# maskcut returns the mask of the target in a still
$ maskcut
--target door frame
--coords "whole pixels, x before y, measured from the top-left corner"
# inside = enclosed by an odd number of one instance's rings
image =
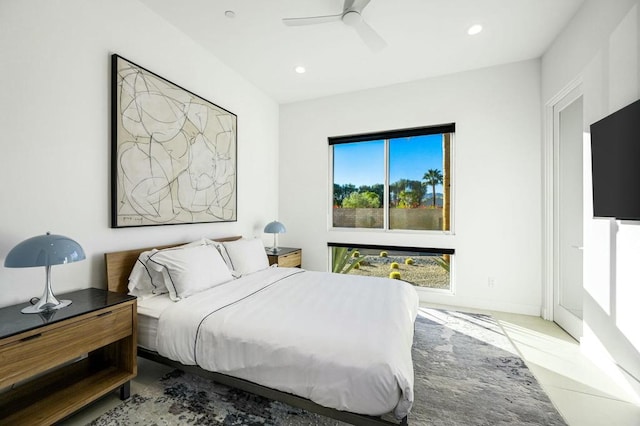
[[[543,299],[541,317],[546,320],[554,321],[555,312],[554,303],[555,290],[554,285],[557,280],[557,272],[556,261],[558,253],[555,237],[555,231],[557,224],[557,200],[558,183],[555,177],[555,172],[558,165],[558,158],[555,143],[556,137],[554,124],[555,120],[555,108],[562,104],[569,105],[583,95],[583,80],[581,74],[545,103],[544,110],[543,168],[542,227],[542,257]]]

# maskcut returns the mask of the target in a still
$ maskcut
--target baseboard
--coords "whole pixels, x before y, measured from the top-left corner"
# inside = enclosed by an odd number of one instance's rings
[[[493,300],[463,297],[448,293],[434,292],[427,290],[422,290],[418,288],[417,291],[419,295],[420,302],[429,304],[429,303],[460,308],[467,308],[491,311],[496,311],[541,317],[541,305],[535,305],[521,304],[506,302],[502,302]]]

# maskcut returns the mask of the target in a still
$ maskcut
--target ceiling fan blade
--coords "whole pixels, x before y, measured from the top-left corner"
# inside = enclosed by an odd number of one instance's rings
[[[342,17],[342,14],[335,15],[331,15],[310,17],[292,18],[283,18],[282,20],[285,25],[290,26],[297,26],[312,25],[329,22],[340,21]]]
[[[350,10],[353,6],[355,0],[345,0],[344,2],[343,9],[343,13],[344,13]]]
[[[370,0],[345,0],[344,4],[343,13],[344,13],[348,11],[355,11],[359,13],[361,13],[364,8],[370,3]]]
[[[386,41],[370,26],[362,19],[358,24],[353,26],[353,27],[364,42],[372,51],[377,52],[383,50],[387,45]]]

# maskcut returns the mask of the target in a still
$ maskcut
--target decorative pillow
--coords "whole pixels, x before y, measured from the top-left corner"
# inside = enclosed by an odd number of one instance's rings
[[[222,242],[228,254],[234,271],[242,275],[252,273],[269,267],[269,263],[262,240],[258,239],[241,239],[236,241],[226,242]]]
[[[164,283],[163,274],[148,266],[149,256],[159,251],[153,248],[153,250],[142,252],[139,256],[135,264],[129,277],[129,285],[128,283],[129,294],[133,295],[141,299],[149,298],[161,294],[167,293],[168,291]]]
[[[150,256],[148,264],[151,268],[163,274],[165,284],[172,300],[176,301],[233,279],[230,271],[217,250],[209,245],[200,245],[190,246],[186,246],[158,251]]]

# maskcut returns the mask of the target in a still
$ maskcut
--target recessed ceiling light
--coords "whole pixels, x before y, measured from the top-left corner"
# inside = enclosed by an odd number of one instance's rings
[[[236,15],[234,11],[230,10],[228,10],[224,12],[224,13],[227,18],[231,19],[235,18]]]
[[[303,66],[296,66],[294,69],[296,73],[301,74],[305,73],[306,72],[306,68]]]
[[[475,35],[479,34],[482,30],[483,29],[482,25],[478,24],[475,24],[468,28],[467,33],[470,35]]]

